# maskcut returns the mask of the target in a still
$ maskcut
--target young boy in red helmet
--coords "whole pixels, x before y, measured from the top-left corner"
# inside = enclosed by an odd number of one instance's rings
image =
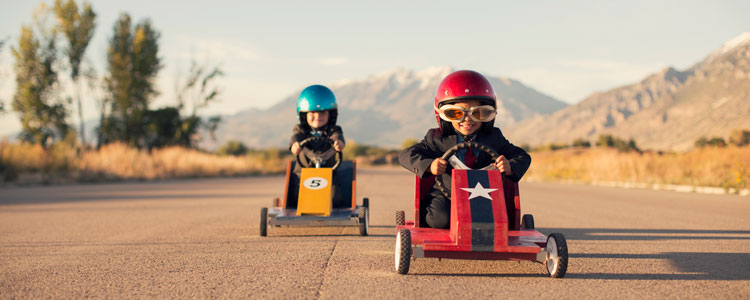
[[[467,70],[460,70],[447,75],[440,84],[436,92],[434,106],[438,127],[429,130],[422,141],[400,152],[398,158],[401,165],[421,178],[440,175],[436,180],[442,180],[446,189],[451,187],[451,164],[441,158],[442,154],[452,147],[463,142],[477,142],[488,146],[498,153],[499,157],[494,162],[485,152],[468,149],[458,149],[456,156],[469,167],[476,169],[492,164],[498,170],[514,181],[518,182],[530,166],[531,158],[525,150],[510,143],[503,135],[499,128],[493,127],[496,113],[496,97],[492,86],[488,80],[478,72]],[[434,228],[450,228],[450,199],[445,197],[434,185],[428,198],[420,201],[427,201],[422,217],[428,226]]]

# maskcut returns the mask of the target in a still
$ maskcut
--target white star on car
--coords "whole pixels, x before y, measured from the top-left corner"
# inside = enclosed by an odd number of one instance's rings
[[[478,181],[474,188],[461,188],[461,189],[470,193],[469,199],[472,199],[478,197],[483,197],[487,198],[491,200],[493,198],[488,194],[499,189],[491,188],[484,188]]]

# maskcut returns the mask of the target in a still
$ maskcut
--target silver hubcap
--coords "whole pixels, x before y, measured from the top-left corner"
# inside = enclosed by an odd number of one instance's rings
[[[401,242],[401,234],[399,233],[398,232],[397,236],[395,252],[395,267],[397,271],[399,269],[399,265],[401,254],[401,246],[400,248]]]
[[[557,247],[555,239],[550,236],[547,241],[546,249],[547,255],[545,263],[549,273],[554,275],[557,271],[559,262],[559,259],[557,251]]]

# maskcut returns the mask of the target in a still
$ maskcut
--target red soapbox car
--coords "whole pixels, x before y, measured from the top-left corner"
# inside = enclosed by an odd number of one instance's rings
[[[482,260],[525,260],[538,262],[544,264],[549,275],[554,278],[561,278],[566,274],[568,260],[567,243],[563,234],[553,233],[547,236],[535,230],[533,216],[529,214],[521,216],[519,191],[517,183],[509,179],[498,171],[487,168],[476,170],[467,167],[454,156],[458,149],[471,147],[488,153],[495,160],[498,156],[496,152],[487,146],[472,142],[457,144],[441,156],[453,165],[451,196],[438,179],[438,185],[442,193],[451,199],[450,229],[436,229],[427,227],[423,213],[427,206],[424,201],[435,181],[434,175],[424,179],[416,177],[415,192],[415,221],[405,221],[404,211],[396,212],[397,234],[395,250],[395,269],[398,274],[408,274],[411,258],[436,258]]]

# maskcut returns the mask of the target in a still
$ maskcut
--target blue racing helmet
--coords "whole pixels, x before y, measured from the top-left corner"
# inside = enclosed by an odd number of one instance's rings
[[[303,112],[332,110],[337,108],[336,98],[330,89],[321,85],[311,85],[304,89],[300,94],[297,101],[297,113]]]

